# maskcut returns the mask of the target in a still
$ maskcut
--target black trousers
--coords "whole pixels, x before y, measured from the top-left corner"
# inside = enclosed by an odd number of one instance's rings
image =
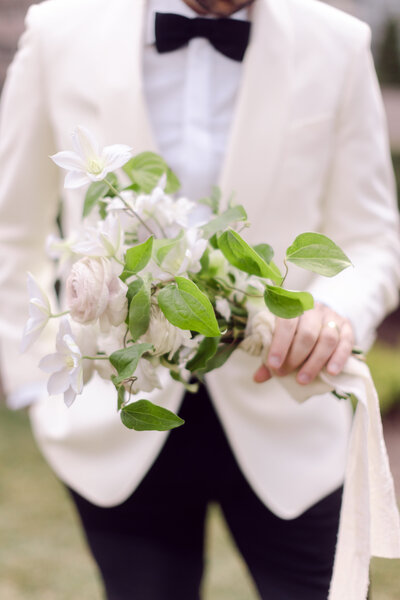
[[[171,433],[160,455],[134,494],[122,504],[111,508],[98,508],[71,491],[82,521],[92,553],[101,571],[108,600],[198,600],[204,563],[203,552],[204,529],[207,506],[212,500],[219,503],[239,549],[248,565],[262,600],[326,600],[331,576],[341,502],[342,489],[335,491],[294,520],[283,520],[271,513],[252,491],[237,465],[205,388],[201,387],[197,395],[187,394],[179,413],[186,421],[185,425]]]

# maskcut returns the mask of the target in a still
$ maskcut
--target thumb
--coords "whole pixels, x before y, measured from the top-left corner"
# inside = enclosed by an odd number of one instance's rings
[[[262,383],[267,381],[271,379],[272,375],[270,371],[265,364],[262,364],[259,368],[254,374],[253,376],[253,380],[257,383]]]

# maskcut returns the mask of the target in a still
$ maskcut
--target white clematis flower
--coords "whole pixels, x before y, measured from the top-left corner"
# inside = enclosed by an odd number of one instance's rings
[[[64,394],[64,402],[69,407],[74,402],[76,395],[82,393],[83,380],[82,354],[72,334],[72,330],[67,319],[62,319],[56,339],[56,353],[45,356],[39,363],[39,367],[44,371],[51,374],[47,386],[48,391],[50,395]]]
[[[84,256],[112,258],[122,261],[124,252],[123,245],[123,231],[118,216],[114,214],[108,214],[105,220],[98,221],[96,227],[90,226],[86,226],[83,233],[84,239],[73,244],[71,248],[77,254]]]
[[[71,189],[78,188],[94,181],[100,181],[104,179],[107,174],[123,166],[132,156],[132,149],[126,145],[118,144],[105,147],[101,150],[97,141],[91,133],[84,127],[79,126],[73,131],[72,136],[74,151],[61,151],[50,157],[58,166],[69,171],[66,176],[65,180],[64,187]]]
[[[30,272],[28,273],[27,282],[28,292],[30,297],[29,304],[29,317],[24,329],[20,348],[21,352],[25,352],[34,342],[38,338],[50,319],[52,314],[51,311],[50,303],[47,296],[41,287]]]

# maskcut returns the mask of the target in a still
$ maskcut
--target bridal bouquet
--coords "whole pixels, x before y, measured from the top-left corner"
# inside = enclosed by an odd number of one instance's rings
[[[206,373],[221,366],[238,347],[256,356],[262,354],[272,315],[291,319],[313,307],[313,298],[308,292],[287,290],[283,287],[289,262],[324,276],[334,276],[352,263],[335,243],[321,234],[305,233],[297,237],[287,250],[283,275],[273,260],[273,249],[266,243],[250,246],[239,233],[248,224],[243,206],[230,204],[224,210],[220,205],[220,192],[215,188],[211,197],[199,201],[208,205],[211,216],[207,221],[193,223],[191,217],[197,204],[178,195],[179,181],[159,155],[148,152],[133,156],[132,149],[124,145],[108,146],[101,150],[92,135],[84,127],[77,127],[73,134],[74,151],[59,152],[51,158],[60,167],[67,170],[65,188],[86,188],[81,228],[67,239],[49,238],[48,245],[49,255],[58,260],[62,274],[65,279],[65,311],[55,314],[46,295],[32,275],[28,273],[29,318],[25,327],[21,349],[26,350],[38,337],[50,319],[61,318],[55,342],[56,352],[42,358],[39,367],[49,374],[48,391],[50,395],[64,394],[65,403],[70,406],[95,371],[114,384],[122,423],[129,428],[139,430],[169,430],[184,423],[177,415],[144,399],[136,399],[136,395],[161,387],[158,373],[159,367],[168,369],[172,378],[193,390]]]

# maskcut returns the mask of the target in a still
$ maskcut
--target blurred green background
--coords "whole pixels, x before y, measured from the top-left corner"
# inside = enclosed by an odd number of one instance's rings
[[[32,438],[26,413],[13,413],[0,406],[0,600],[101,600],[101,589],[96,570],[84,542],[75,513],[64,489],[43,461]],[[368,21],[373,29],[373,49],[388,116],[396,177],[400,190],[400,0],[331,0],[332,3]],[[400,494],[400,313],[396,312],[381,326],[377,343],[367,357],[379,392],[384,420],[385,433],[395,478]],[[207,570],[204,583],[204,600],[255,600],[257,596],[246,569],[226,529],[218,507],[211,507],[208,522],[207,551]],[[31,0],[0,0],[0,90],[6,67],[14,53],[17,39],[23,28],[22,17]],[[398,600],[400,596],[400,560],[374,559],[371,570],[372,587],[370,600]],[[129,556],[124,558],[129,569]]]

